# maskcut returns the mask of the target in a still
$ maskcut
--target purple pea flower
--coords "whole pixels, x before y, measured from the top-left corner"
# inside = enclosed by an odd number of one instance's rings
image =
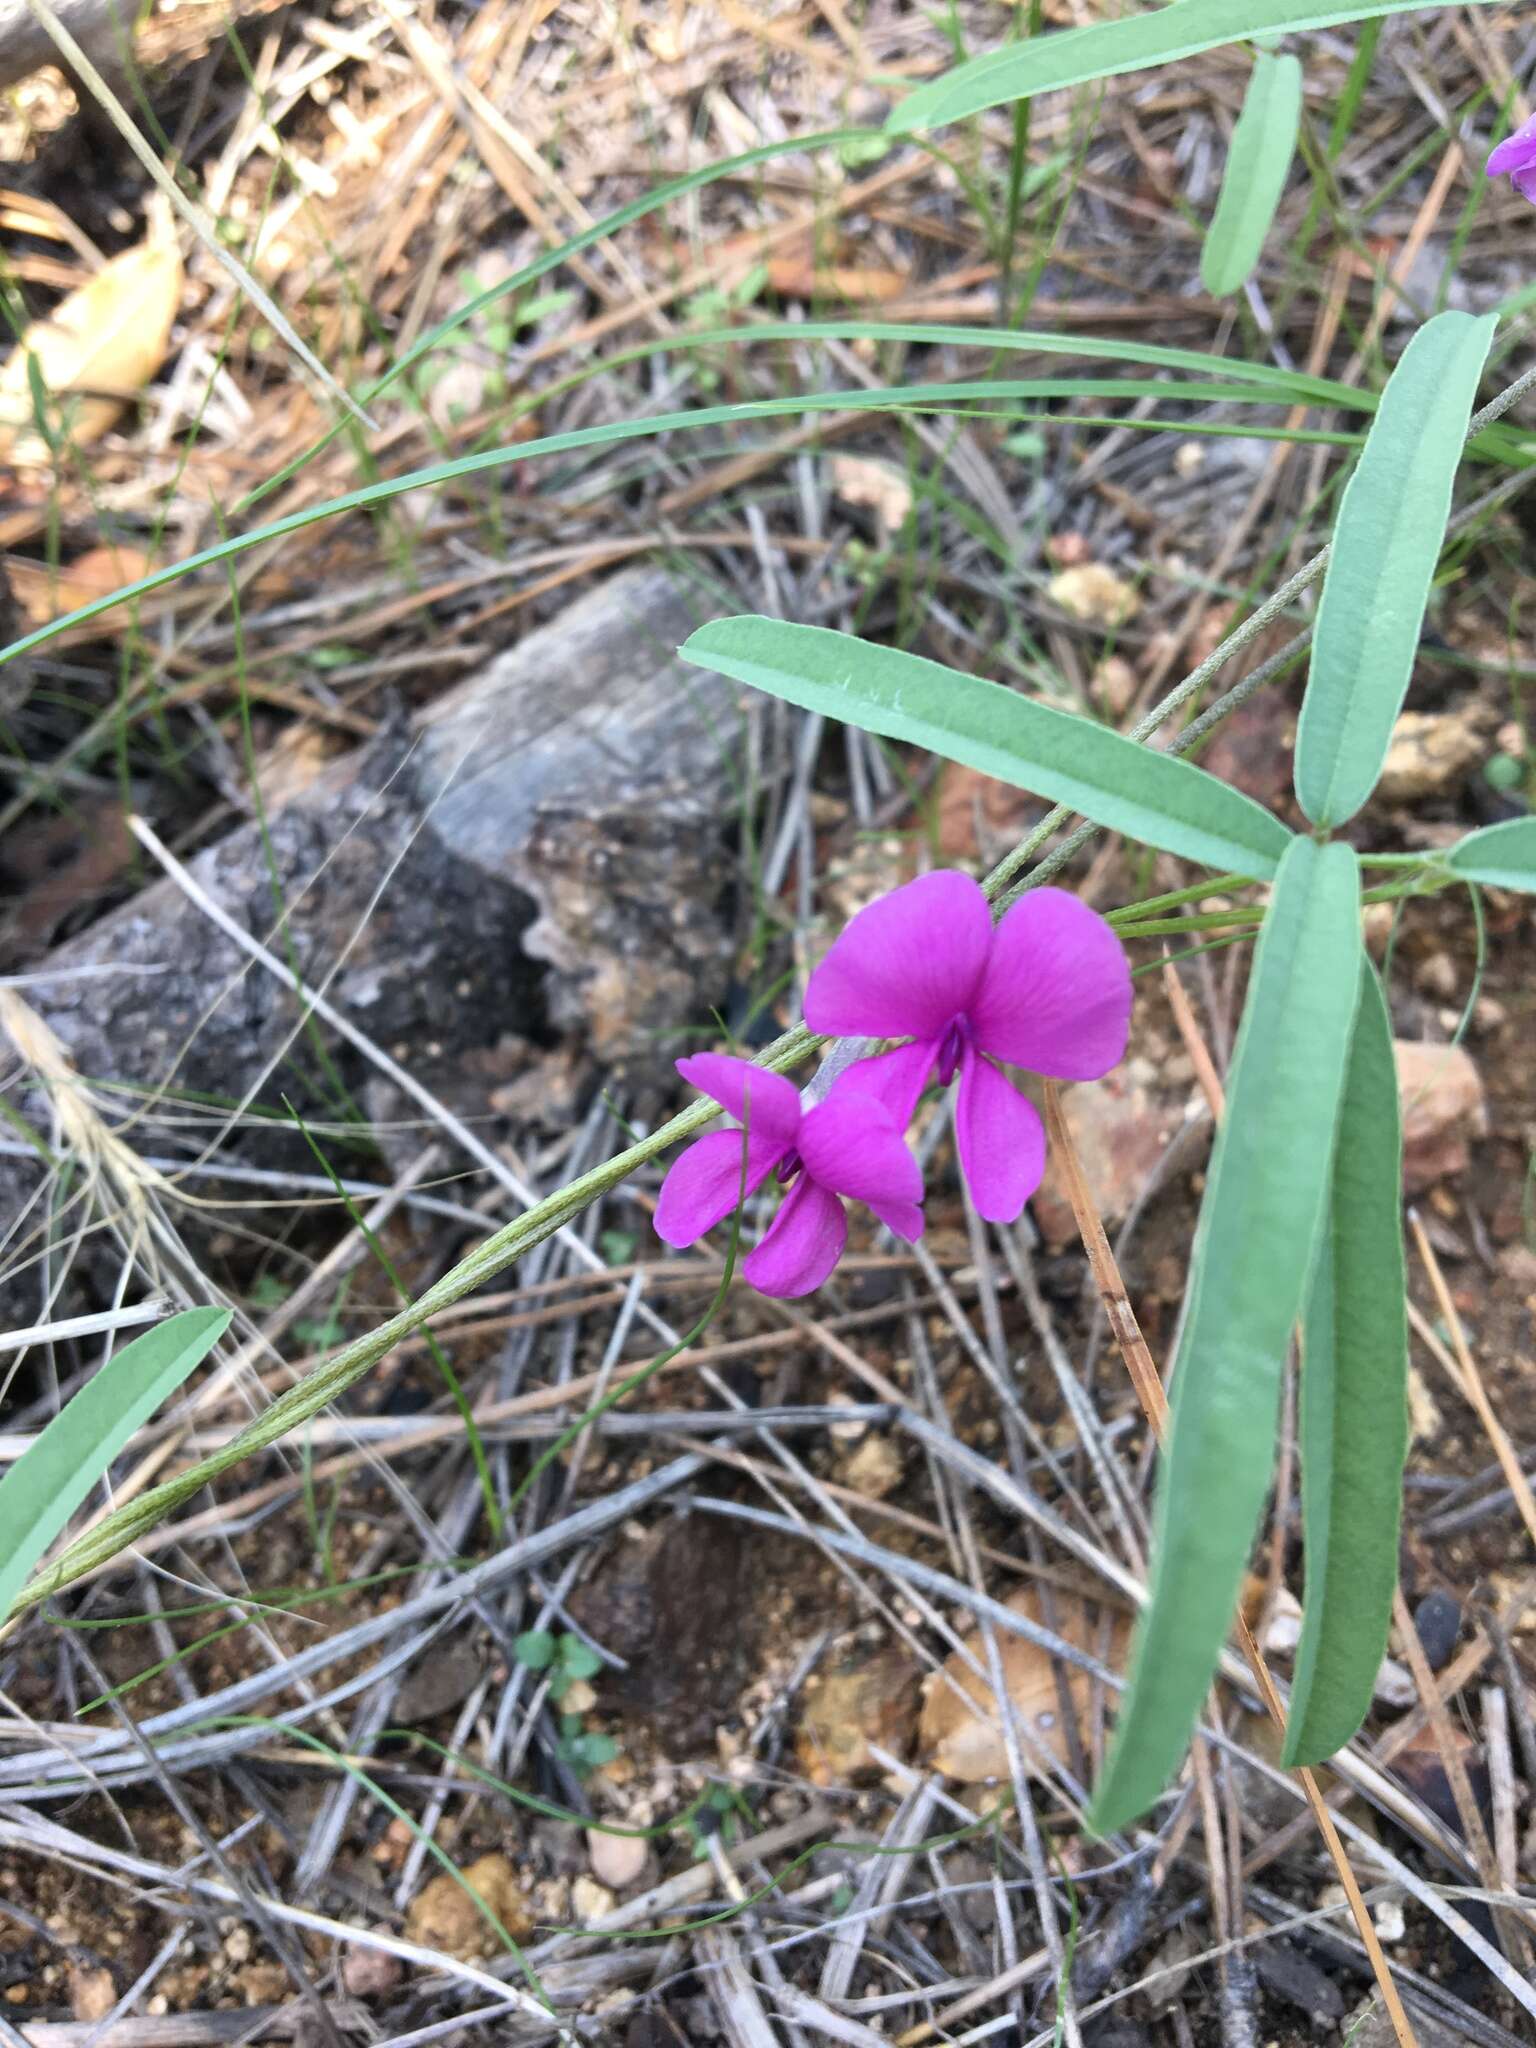
[[[1494,149],[1487,161],[1485,174],[1492,177],[1510,174],[1514,186],[1526,199],[1536,202],[1536,116],[1533,116]]]
[[[910,1043],[852,1066],[837,1087],[867,1090],[903,1129],[932,1073],[946,1086],[959,1073],[955,1129],[960,1161],[980,1216],[993,1222],[1013,1222],[1042,1179],[1046,1136],[1038,1112],[993,1063],[997,1059],[1056,1079],[1097,1079],[1124,1056],[1133,992],[1127,958],[1110,925],[1071,894],[1044,887],[1028,893],[995,925],[979,884],[957,871],[927,874],[866,907],[855,916],[809,979],[804,1006],[806,1024],[818,1034],[910,1039]]]
[[[684,1079],[720,1104],[746,1126],[746,1191],[751,1194],[774,1170],[789,1189],[765,1236],[743,1261],[742,1274],[761,1294],[791,1298],[812,1292],[831,1274],[847,1242],[847,1221],[840,1196],[861,1200],[898,1236],[913,1242],[923,1230],[921,1173],[890,1113],[868,1094],[836,1084],[826,1100],[807,1110],[791,1081],[738,1058],[702,1053],[675,1063]],[[742,1189],[742,1131],[706,1134],[681,1154],[666,1175],[654,1218],[658,1236],[676,1248],[691,1245],[736,1208]]]

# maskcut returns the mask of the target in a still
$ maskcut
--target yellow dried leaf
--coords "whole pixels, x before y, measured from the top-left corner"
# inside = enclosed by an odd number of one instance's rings
[[[992,1688],[977,1676],[958,1651],[928,1680],[919,1731],[919,1755],[946,1775],[967,1784],[1007,1777],[1009,1766]],[[1005,1687],[1016,1716],[1037,1745],[1066,1764],[1071,1753],[1062,1719],[1063,1699],[1052,1657],[1030,1640],[998,1634]],[[1131,1627],[1129,1616],[1113,1612],[1103,1628],[1082,1600],[1064,1590],[1053,1595],[1052,1622],[1055,1632],[1076,1648],[1101,1657],[1111,1669],[1123,1668]],[[1080,1667],[1064,1665],[1066,1697],[1084,1735],[1083,1717],[1089,1705],[1092,1680]],[[1039,1596],[1031,1586],[1015,1593],[1006,1604],[1038,1625],[1044,1619]],[[978,1635],[968,1638],[965,1649],[986,1668],[986,1657]],[[1039,1775],[1026,1744],[1022,1743],[1026,1775]]]
[[[20,609],[30,625],[41,625],[92,602],[145,575],[151,567],[150,557],[132,547],[105,545],[88,550],[70,562],[51,568],[48,564],[16,556],[5,558],[4,572]]]
[[[90,282],[67,297],[50,315],[31,324],[0,370],[0,459],[37,464],[50,460],[45,441],[36,431],[29,358],[36,361],[42,384],[62,406],[68,438],[79,447],[95,441],[113,424],[125,406],[154,376],[164,359],[181,293],[184,272],[175,242],[154,239],[111,259]]]

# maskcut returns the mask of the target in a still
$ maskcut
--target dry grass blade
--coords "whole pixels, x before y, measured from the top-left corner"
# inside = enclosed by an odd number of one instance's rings
[[[1536,1544],[1536,1498],[1507,1432],[1494,1411],[1439,1262],[1416,1210],[1409,1208],[1409,1221],[1419,1256],[1432,1287],[1455,1357],[1448,1355],[1436,1331],[1413,1303],[1409,1304],[1409,1317],[1415,1332],[1474,1411],[1488,1437],[1531,1539]]]

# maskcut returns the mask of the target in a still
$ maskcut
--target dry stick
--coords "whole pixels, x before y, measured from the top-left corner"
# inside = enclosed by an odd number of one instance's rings
[[[1492,1894],[1501,1890],[1501,1876],[1453,1728],[1401,1589],[1394,1588],[1394,1618],[1421,1701],[1425,1708],[1462,1827],[1483,1887]],[[1493,1907],[1504,1950],[1522,1971],[1529,1972],[1531,1953],[1527,1929],[1509,1908]]]
[[[1466,1338],[1460,1318],[1436,1256],[1414,1207],[1407,1211],[1416,1246],[1434,1292],[1455,1355],[1454,1363],[1422,1314],[1410,1302],[1409,1312],[1413,1327],[1478,1416],[1491,1443],[1531,1538],[1536,1543],[1536,1501],[1512,1442],[1494,1412]]]
[[[1129,1349],[1122,1342],[1122,1354],[1149,1424],[1161,1446],[1169,1424],[1166,1394],[1139,1328],[1087,1185],[1054,1081],[1045,1082],[1045,1108],[1051,1147],[1062,1171],[1086,1251],[1117,1343],[1123,1330],[1131,1336]],[[1336,1869],[1400,2048],[1417,2048],[1416,2038],[1394,1983],[1373,1922],[1334,1821],[1312,1771],[1302,1766],[1296,1773]],[[1269,1670],[1241,1612],[1236,1619],[1242,1649],[1267,1712],[1282,1736],[1286,1728],[1285,1711]]]

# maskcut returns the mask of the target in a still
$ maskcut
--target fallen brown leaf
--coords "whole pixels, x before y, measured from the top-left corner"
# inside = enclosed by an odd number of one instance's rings
[[[32,322],[0,370],[0,458],[37,466],[51,460],[45,440],[37,431],[29,362],[35,361],[42,384],[64,406],[66,431],[73,444],[84,447],[100,438],[161,367],[184,283],[180,254],[173,240],[156,238],[110,260],[90,282],[68,296],[46,317]]]

